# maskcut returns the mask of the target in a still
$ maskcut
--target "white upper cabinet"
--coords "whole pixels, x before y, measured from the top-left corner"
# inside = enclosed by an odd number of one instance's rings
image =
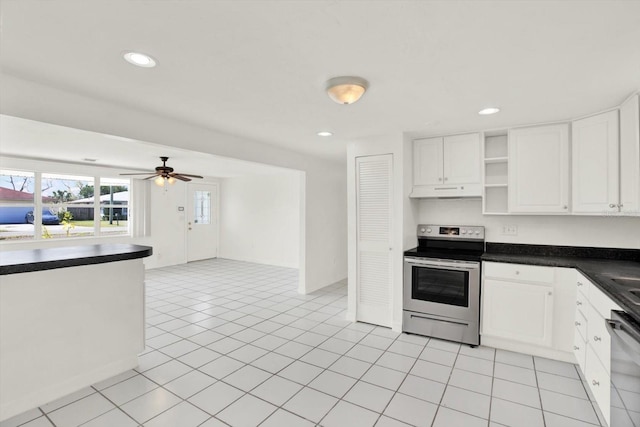
[[[444,182],[447,184],[465,184],[469,183],[478,184],[481,182],[480,164],[480,138],[479,134],[465,134],[467,135],[450,136],[444,138],[444,161],[443,165],[444,175]]]
[[[481,183],[481,155],[480,134],[468,134],[415,140],[413,144],[414,164],[413,184],[414,188],[411,197],[430,197],[473,196],[480,197],[482,192]]]
[[[509,213],[553,213],[557,214],[569,212],[569,131],[568,124],[550,125],[513,129],[509,131],[508,168]]]
[[[618,110],[615,110],[572,122],[572,207],[574,213],[595,214],[605,214],[611,212],[618,212],[619,196],[619,125]]]
[[[442,184],[443,180],[443,137],[431,138],[418,140],[414,141],[414,186],[432,186]]]
[[[627,100],[620,108],[620,210],[623,214],[630,215],[640,215],[640,98],[637,94]]]

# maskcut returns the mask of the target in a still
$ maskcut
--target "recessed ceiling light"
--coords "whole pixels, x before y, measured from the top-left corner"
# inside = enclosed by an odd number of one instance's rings
[[[142,67],[149,68],[157,66],[157,61],[149,55],[143,53],[137,52],[128,51],[123,54],[125,60],[130,63],[137,66]]]
[[[488,107],[490,108],[486,108],[479,111],[478,114],[483,115],[489,115],[497,113],[501,110],[500,109],[495,107]]]
[[[98,159],[88,158],[84,158],[81,160],[88,162],[96,162],[97,160]]]
[[[316,134],[319,136],[328,137],[333,135],[333,133],[328,131],[321,131]]]

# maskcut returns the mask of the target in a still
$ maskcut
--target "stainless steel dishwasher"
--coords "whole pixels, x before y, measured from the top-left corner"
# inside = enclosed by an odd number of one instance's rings
[[[611,336],[611,404],[610,427],[640,427],[640,324],[623,311],[611,311],[611,319],[605,319],[607,328]]]

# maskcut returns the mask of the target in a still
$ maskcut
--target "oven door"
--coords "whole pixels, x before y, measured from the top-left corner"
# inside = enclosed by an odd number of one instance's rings
[[[480,263],[476,262],[405,257],[404,268],[404,309],[420,313],[429,314],[473,322],[479,320],[479,305]]]

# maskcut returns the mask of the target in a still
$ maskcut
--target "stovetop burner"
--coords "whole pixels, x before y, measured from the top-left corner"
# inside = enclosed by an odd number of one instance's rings
[[[484,250],[457,250],[435,249],[422,249],[418,247],[405,251],[403,255],[411,257],[428,258],[471,261],[480,261]]]
[[[479,261],[485,249],[484,234],[484,227],[476,226],[422,225],[418,225],[417,233],[418,241],[418,247],[404,252],[404,255],[410,257],[431,258],[470,261]]]

